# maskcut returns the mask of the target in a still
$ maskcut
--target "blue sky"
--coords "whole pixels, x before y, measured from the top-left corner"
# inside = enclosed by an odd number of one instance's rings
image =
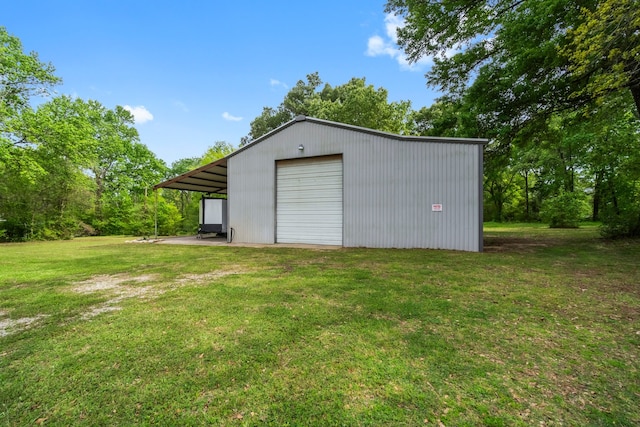
[[[3,0],[0,24],[22,41],[25,51],[37,51],[41,60],[52,63],[64,83],[56,89],[58,93],[97,100],[110,109],[121,104],[134,112],[141,141],[168,164],[182,158],[200,156],[217,141],[225,141],[235,146],[249,131],[250,122],[267,106],[276,107],[296,82],[317,71],[324,82],[335,86],[344,84],[353,77],[366,78],[367,83],[389,90],[389,101],[410,100],[414,109],[430,105],[439,94],[426,87],[424,75],[429,65],[428,61],[409,67],[394,41],[394,30],[401,22],[384,13],[384,2],[357,0],[313,2],[274,1],[222,2],[210,1],[80,0]]]

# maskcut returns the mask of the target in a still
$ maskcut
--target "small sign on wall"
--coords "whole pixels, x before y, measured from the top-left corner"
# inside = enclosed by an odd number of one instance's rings
[[[432,212],[442,212],[443,208],[442,204],[432,204]]]

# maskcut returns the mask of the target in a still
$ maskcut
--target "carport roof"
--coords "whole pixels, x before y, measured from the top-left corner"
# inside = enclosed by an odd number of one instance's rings
[[[165,188],[191,191],[207,193],[227,194],[227,157],[224,158],[178,176],[154,186],[154,189]]]

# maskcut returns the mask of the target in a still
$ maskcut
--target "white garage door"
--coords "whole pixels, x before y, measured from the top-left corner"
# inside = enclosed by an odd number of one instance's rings
[[[277,163],[276,198],[276,204],[277,208],[276,241],[282,243],[303,243],[333,245],[342,245],[343,209],[343,183],[342,156],[331,156],[329,157],[281,161]]]

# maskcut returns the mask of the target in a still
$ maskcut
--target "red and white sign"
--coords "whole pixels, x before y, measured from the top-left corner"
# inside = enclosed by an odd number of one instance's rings
[[[443,208],[442,204],[432,204],[432,212],[442,212]]]

